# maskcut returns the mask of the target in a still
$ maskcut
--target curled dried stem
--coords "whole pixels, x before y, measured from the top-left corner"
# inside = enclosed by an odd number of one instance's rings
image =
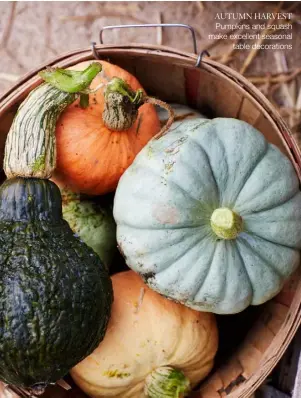
[[[171,106],[163,101],[160,100],[152,97],[147,97],[146,95],[143,99],[144,103],[149,103],[155,105],[157,105],[165,109],[168,113],[168,119],[166,123],[161,129],[155,136],[156,137],[153,138],[158,139],[165,135],[171,126],[173,122],[175,117],[174,112]]]

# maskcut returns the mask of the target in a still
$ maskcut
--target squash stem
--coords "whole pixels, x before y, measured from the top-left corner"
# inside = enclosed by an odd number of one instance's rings
[[[231,210],[227,208],[217,208],[212,214],[210,219],[212,231],[220,238],[227,240],[235,239],[238,235],[243,229],[243,223],[242,219],[238,214]]]
[[[102,68],[101,64],[96,62],[92,62],[86,69],[82,71],[78,71],[58,68],[48,68],[38,73],[41,78],[46,82],[61,91],[69,93],[85,93],[85,91],[90,85],[92,81],[101,70]]]
[[[105,101],[105,105],[103,113],[103,119],[104,123],[110,130],[117,131],[123,131],[129,129],[136,122],[138,115],[138,108],[144,104],[148,103],[162,107],[168,111],[169,117],[165,125],[155,137],[159,138],[165,134],[173,122],[174,118],[174,113],[171,107],[164,102],[155,98],[146,96],[141,88],[136,91],[132,90],[130,86],[126,82],[120,78],[114,77],[107,85],[104,93]]]
[[[190,382],[188,378],[179,370],[173,368],[169,366],[165,366],[156,369],[151,373],[147,377],[145,381],[144,394],[145,392],[146,397],[153,398],[182,398],[187,396],[191,390],[190,386]]]

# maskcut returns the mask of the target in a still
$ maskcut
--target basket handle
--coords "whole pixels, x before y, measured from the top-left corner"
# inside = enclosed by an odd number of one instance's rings
[[[188,29],[191,33],[191,35],[193,46],[194,54],[198,55],[197,54],[197,48],[196,37],[194,29],[190,25],[174,23],[158,23],[154,24],[140,24],[118,25],[106,26],[102,28],[101,28],[99,36],[100,43],[103,44],[103,32],[106,30],[118,29],[129,28],[139,28],[158,27],[175,27]]]
[[[103,44],[103,32],[106,30],[110,30],[118,28],[130,28],[161,27],[175,27],[186,28],[191,32],[194,54],[198,56],[194,67],[199,67],[202,60],[205,55],[210,56],[209,52],[206,50],[201,51],[198,55],[197,49],[196,37],[194,29],[190,25],[174,23],[175,24],[169,23],[159,23],[157,24],[140,24],[122,25],[118,25],[106,26],[101,28],[99,36],[100,43]],[[95,59],[99,59],[96,48],[95,49],[96,43],[92,41],[91,45],[92,53]]]

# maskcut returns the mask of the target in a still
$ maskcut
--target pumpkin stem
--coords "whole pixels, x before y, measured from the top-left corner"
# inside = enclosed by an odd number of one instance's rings
[[[105,103],[104,110],[102,115],[104,123],[110,130],[119,131],[128,130],[135,122],[137,118],[139,105],[142,105],[143,91],[141,88],[135,92],[131,88],[125,81],[115,76],[107,85],[104,93]]]
[[[243,223],[242,219],[238,214],[231,210],[227,208],[218,208],[212,213],[210,221],[212,229],[218,237],[226,240],[235,239],[243,229]]]
[[[150,398],[181,398],[185,397],[189,394],[190,390],[190,382],[188,378],[180,371],[168,366],[164,366],[156,369],[146,377],[144,391],[145,395]]]
[[[46,82],[55,87],[61,91],[69,93],[80,93],[87,94],[86,90],[88,89],[92,81],[101,70],[102,68],[101,64],[96,62],[92,62],[87,68],[82,71],[78,71],[58,68],[48,68],[38,73],[41,78]]]
[[[123,80],[115,76],[107,85],[104,93],[105,101],[105,105],[102,117],[105,125],[111,130],[116,131],[123,131],[129,129],[135,122],[138,116],[138,108],[145,103],[148,103],[161,106],[169,112],[169,118],[165,126],[159,132],[156,137],[159,138],[168,130],[174,119],[174,113],[172,109],[169,105],[162,101],[145,95],[142,89],[138,89],[137,91],[132,90],[130,86]]]

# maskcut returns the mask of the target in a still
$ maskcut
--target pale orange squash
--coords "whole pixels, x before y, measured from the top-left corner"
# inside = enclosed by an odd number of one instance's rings
[[[53,177],[58,183],[69,186],[72,190],[92,195],[100,195],[115,190],[120,177],[134,159],[137,154],[160,129],[160,123],[154,106],[150,104],[144,104],[139,108],[137,120],[127,131],[113,131],[106,127],[102,118],[102,113],[104,109],[104,87],[89,96],[89,106],[85,109],[80,108],[78,100],[68,107],[62,114],[57,123],[56,131],[57,153],[57,166]],[[122,68],[104,61],[99,61],[102,66],[102,72],[92,81],[91,90],[101,83],[107,83],[114,77],[118,77],[124,80],[134,91],[142,87],[136,78]],[[91,62],[76,64],[72,69],[81,70],[85,69]]]
[[[218,335],[216,322],[214,314],[196,311],[167,299],[147,287],[139,276],[131,270],[113,275],[112,279],[114,294],[114,300],[108,328],[104,339],[91,355],[87,357],[71,370],[71,375],[76,383],[85,393],[94,398],[106,397],[123,398],[141,398],[154,395],[145,395],[145,389],[152,380],[160,379],[156,391],[169,387],[161,380],[170,368],[183,373],[191,388],[195,386],[206,377],[212,368],[218,345]],[[186,386],[184,381],[177,374],[174,381],[181,388]],[[166,390],[166,397],[183,396],[168,394]]]

